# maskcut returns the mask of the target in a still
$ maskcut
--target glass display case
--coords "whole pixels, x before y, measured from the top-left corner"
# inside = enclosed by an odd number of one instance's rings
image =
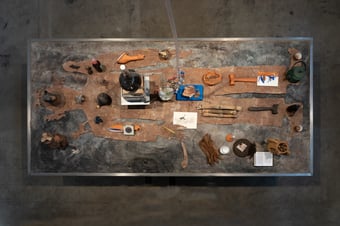
[[[313,174],[313,39],[308,37],[288,38],[230,38],[154,39],[38,39],[29,41],[28,62],[28,170],[30,175],[93,176],[309,176]]]

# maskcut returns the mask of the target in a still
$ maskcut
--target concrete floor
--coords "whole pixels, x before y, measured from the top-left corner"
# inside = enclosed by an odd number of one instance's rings
[[[114,0],[93,1],[85,0],[66,0],[62,1],[42,0],[23,1],[17,0],[3,0],[0,10],[0,101],[1,105],[0,118],[0,225],[23,225],[27,226],[48,225],[241,225],[339,225],[340,189],[338,177],[340,168],[338,161],[340,155],[335,142],[340,133],[338,123],[340,93],[336,90],[340,84],[338,73],[340,69],[339,41],[340,7],[337,0],[293,0],[279,1],[261,0],[198,1],[190,0],[173,0],[173,8],[179,37],[219,37],[314,36],[315,134],[315,175],[311,177],[287,178],[105,178],[72,177],[31,177],[27,175],[26,134],[26,106],[27,40],[31,38],[63,38],[170,37],[171,33],[163,1],[159,0]]]

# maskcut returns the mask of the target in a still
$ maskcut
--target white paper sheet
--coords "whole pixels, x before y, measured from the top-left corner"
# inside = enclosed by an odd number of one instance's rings
[[[273,166],[273,154],[270,152],[256,152],[254,156],[254,166]]]
[[[278,76],[258,76],[257,79],[257,86],[273,86],[277,87],[278,86],[279,78]]]
[[[173,124],[176,125],[180,125],[185,127],[189,129],[196,129],[197,127],[197,112],[174,112],[173,117]]]

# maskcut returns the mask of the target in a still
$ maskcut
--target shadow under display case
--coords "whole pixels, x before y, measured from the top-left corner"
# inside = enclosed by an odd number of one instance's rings
[[[208,38],[202,39],[178,39],[176,43],[171,39],[61,39],[33,40],[29,43],[28,62],[28,168],[30,175],[156,176],[307,176],[313,174],[313,95],[312,38]]]

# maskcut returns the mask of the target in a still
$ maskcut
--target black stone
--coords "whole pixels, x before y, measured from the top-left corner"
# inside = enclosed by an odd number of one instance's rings
[[[94,120],[95,123],[98,124],[102,123],[103,121],[101,117],[100,116],[96,116]]]
[[[100,93],[97,97],[97,102],[99,106],[110,105],[112,103],[112,99],[108,94],[104,93]]]

